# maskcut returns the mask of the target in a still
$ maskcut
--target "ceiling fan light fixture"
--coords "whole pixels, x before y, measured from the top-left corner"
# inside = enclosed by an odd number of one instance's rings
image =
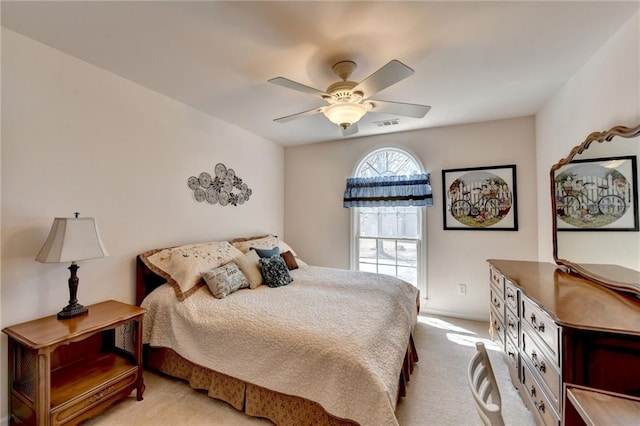
[[[365,105],[357,103],[336,103],[338,104],[333,104],[324,109],[323,113],[327,119],[345,129],[360,120],[370,108]]]

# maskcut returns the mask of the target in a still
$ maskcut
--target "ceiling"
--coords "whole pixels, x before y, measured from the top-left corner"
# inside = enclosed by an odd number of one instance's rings
[[[360,81],[394,58],[416,70],[413,75],[375,95],[375,99],[430,105],[432,109],[422,120],[369,112],[359,123],[359,133],[351,137],[532,115],[639,9],[640,2],[586,1],[485,2],[481,1],[410,2],[312,1],[307,2],[183,1],[99,2],[1,1],[2,25],[284,146],[342,139],[341,130],[320,114],[285,123],[275,123],[273,119],[325,105],[323,99],[266,82],[273,77],[282,76],[323,91],[338,79],[330,68],[336,61],[351,60],[359,64],[350,80]],[[397,125],[379,127],[375,122],[399,118]]]

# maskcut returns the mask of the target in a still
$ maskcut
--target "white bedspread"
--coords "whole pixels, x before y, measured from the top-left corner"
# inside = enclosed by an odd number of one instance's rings
[[[416,316],[417,289],[408,283],[389,276],[311,266],[305,266],[290,272],[295,280],[287,286],[276,288],[261,286],[253,290],[243,289],[222,299],[215,299],[205,287],[181,303],[177,301],[173,289],[163,284],[145,299],[142,306],[148,310],[144,320],[144,343],[172,349],[190,361],[228,375],[281,393],[298,396],[317,402],[328,412],[340,418],[353,420],[362,425],[398,425],[395,413],[399,374]]]

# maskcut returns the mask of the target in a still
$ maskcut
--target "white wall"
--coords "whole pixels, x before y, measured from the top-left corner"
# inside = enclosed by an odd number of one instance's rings
[[[341,207],[346,178],[352,175],[355,164],[370,151],[385,146],[397,146],[407,149],[416,155],[431,174],[435,205],[427,209],[428,301],[422,306],[431,311],[462,317],[488,319],[488,258],[537,260],[537,220],[535,168],[535,138],[533,117],[514,119],[352,139],[312,145],[285,148],[285,232],[288,241],[303,259],[313,264],[349,269],[349,210]],[[519,231],[475,231],[443,230],[441,169],[502,165],[517,164],[517,178]],[[458,296],[457,283],[467,283],[468,296]]]
[[[636,13],[557,93],[540,111],[536,117],[537,151],[537,169],[538,179],[541,183],[538,189],[538,206],[539,226],[538,237],[539,259],[545,261],[553,261],[552,250],[551,213],[549,186],[549,171],[552,165],[562,158],[566,157],[572,147],[579,144],[592,132],[607,130],[616,125],[634,126],[640,123],[640,13]],[[614,255],[621,256],[636,262],[636,269],[640,269],[638,233],[605,233],[610,237],[616,238],[619,243],[607,244],[607,251]],[[590,244],[597,244],[595,233],[590,233]]]
[[[5,326],[55,313],[68,302],[68,264],[39,264],[33,259],[46,238],[54,216],[70,216],[74,211],[96,218],[109,254],[109,258],[79,262],[79,302],[89,304],[109,299],[134,302],[134,261],[136,254],[151,248],[268,232],[283,234],[284,151],[282,147],[168,98],[4,28],[2,34],[2,212],[1,325]],[[196,202],[186,180],[203,171],[211,172],[218,161],[234,169],[253,191],[253,197],[242,206],[222,206]],[[0,389],[3,420],[7,417],[6,337],[3,333],[1,343]]]

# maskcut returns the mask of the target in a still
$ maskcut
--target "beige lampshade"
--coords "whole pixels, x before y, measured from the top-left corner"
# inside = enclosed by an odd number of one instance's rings
[[[49,235],[46,241],[35,259],[37,262],[48,263],[71,262],[104,257],[108,255],[100,236],[95,219],[88,217],[82,218],[55,218],[52,225]]]

